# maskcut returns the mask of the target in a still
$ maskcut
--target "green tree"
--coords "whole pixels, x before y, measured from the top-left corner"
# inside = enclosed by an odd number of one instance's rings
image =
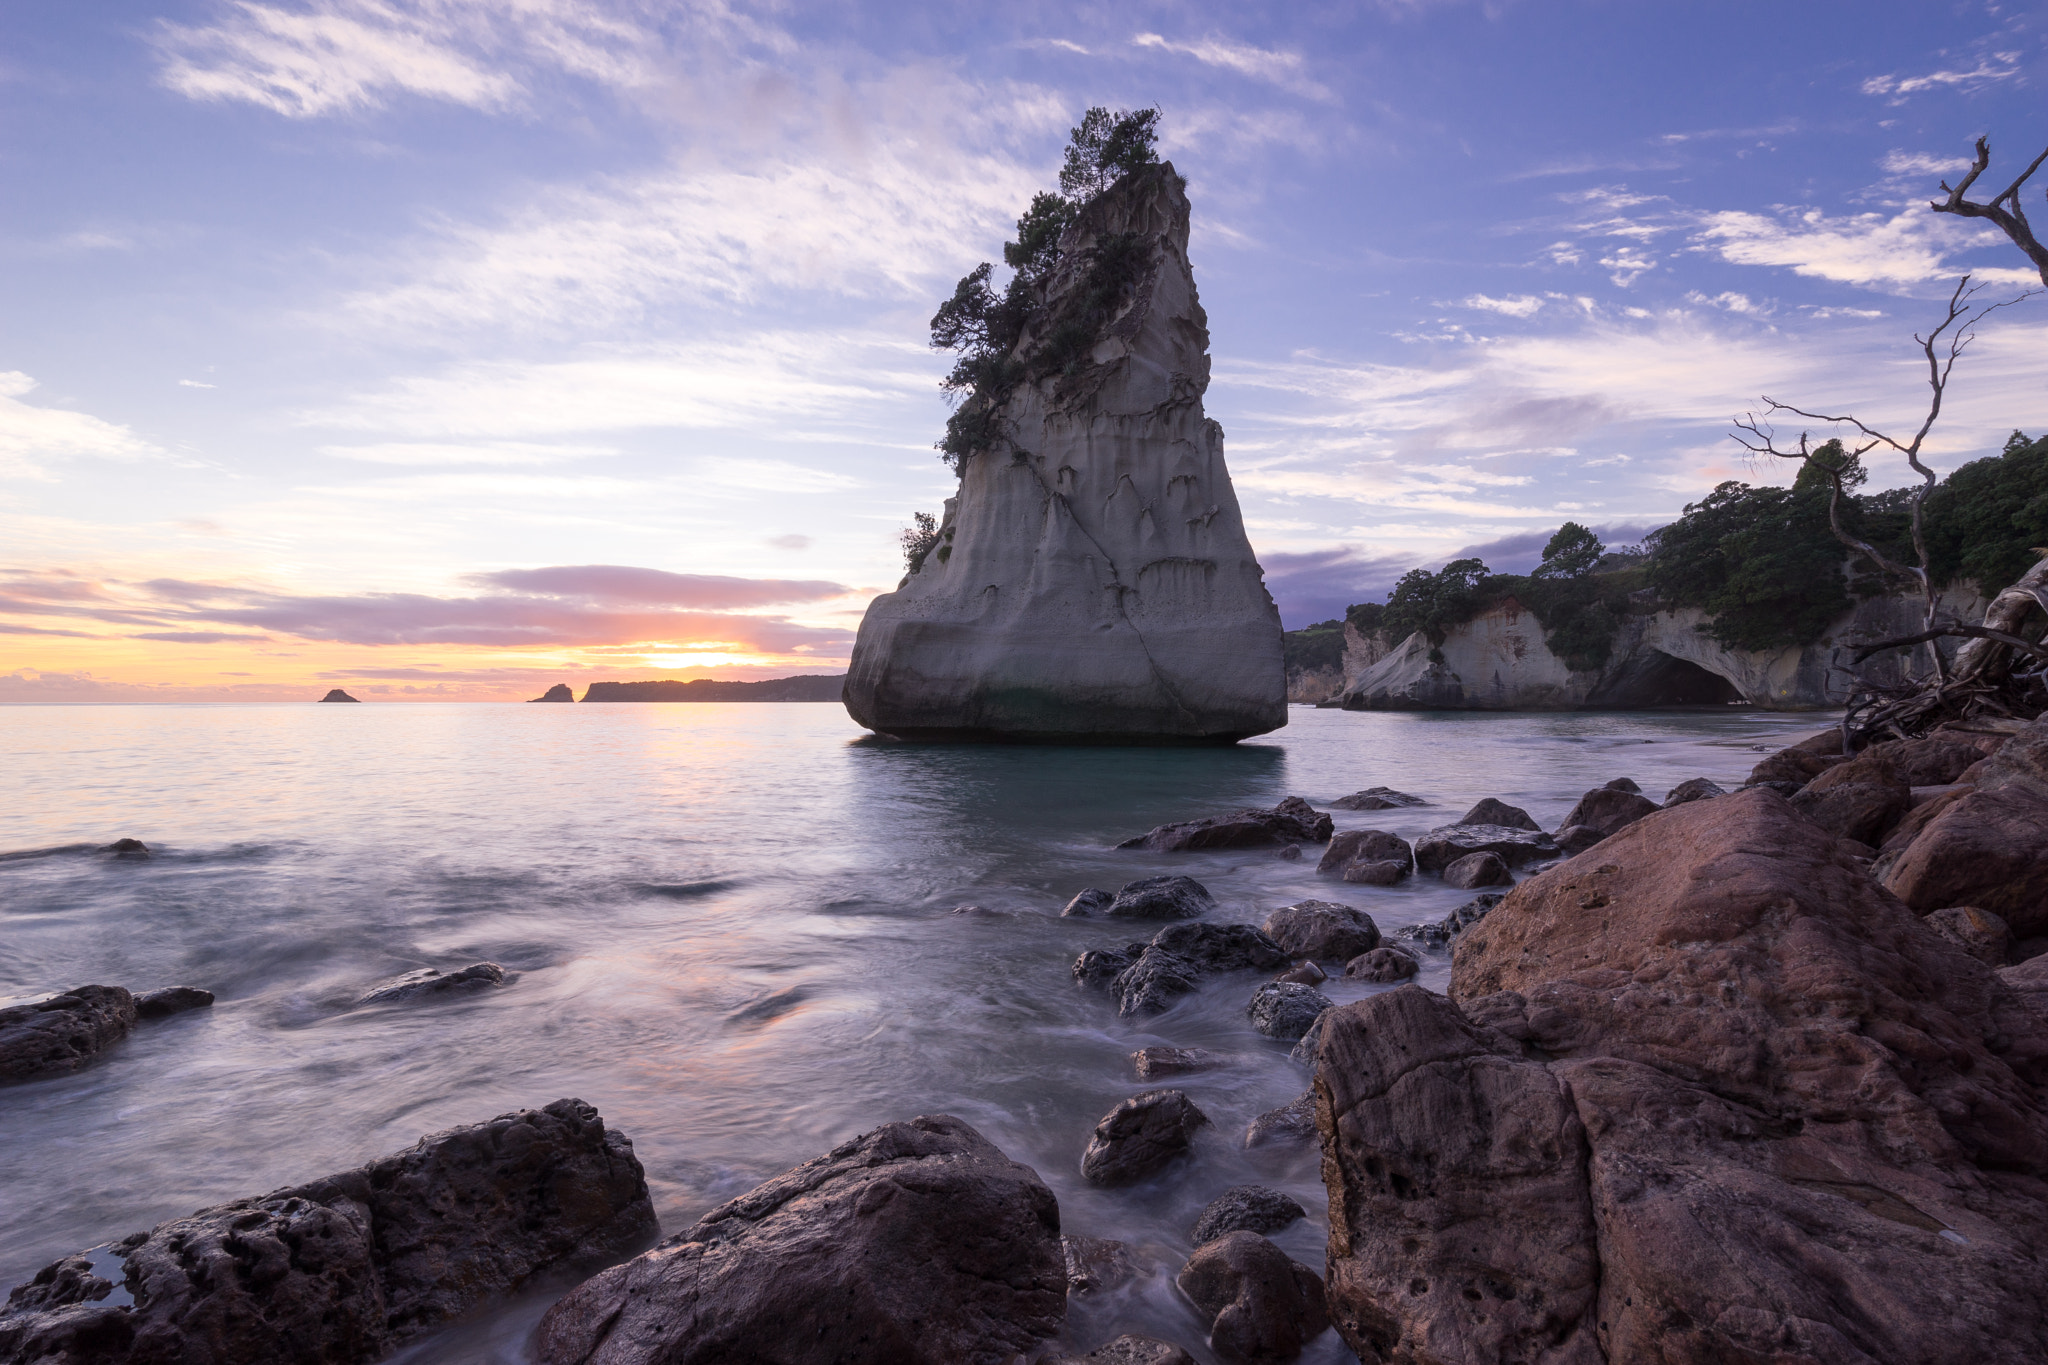
[[[901,530],[898,537],[905,561],[906,574],[914,574],[920,571],[924,562],[938,542],[939,536],[936,520],[933,514],[920,511],[912,514],[913,526]]]
[[[1398,580],[1387,601],[1380,623],[1396,643],[1420,630],[1435,648],[1443,645],[1448,629],[1471,619],[1486,603],[1481,587],[1490,576],[1484,563],[1476,557],[1452,561],[1435,574],[1423,569],[1411,570]]]
[[[1700,607],[1712,616],[1704,628],[1725,647],[1758,650],[1813,643],[1830,622],[1852,604],[1843,573],[1844,550],[1829,523],[1830,490],[1824,475],[1802,476],[1792,489],[1750,486],[1734,481],[1724,482],[1699,503],[1686,506],[1684,516],[1645,539],[1654,553],[1647,570],[1648,581],[1667,605]]]
[[[1079,126],[1072,129],[1060,176],[1061,191],[1082,204],[1103,192],[1124,174],[1158,162],[1155,146],[1160,111],[1156,108],[1112,112],[1098,105],[1086,111]]]
[[[1994,595],[2022,575],[2048,549],[2048,437],[2031,440],[2015,430],[2000,455],[1972,461],[1954,470],[1926,500],[1926,538],[1937,581],[1972,580],[1988,595]]]
[[[1605,552],[1605,547],[1594,532],[1574,522],[1566,522],[1546,545],[1541,563],[1534,572],[1535,578],[1575,580],[1584,578],[1593,572]]]

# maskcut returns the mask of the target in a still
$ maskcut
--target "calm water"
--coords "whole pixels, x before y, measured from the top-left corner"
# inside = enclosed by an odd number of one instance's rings
[[[1257,976],[1217,977],[1165,1014],[1134,1024],[1067,975],[1080,950],[1142,936],[1131,927],[1056,918],[1072,893],[1171,870],[1195,875],[1219,897],[1218,919],[1250,921],[1306,895],[1359,904],[1386,930],[1443,914],[1467,897],[1427,878],[1393,889],[1346,886],[1266,854],[1119,854],[1111,845],[1154,824],[1302,794],[1317,804],[1380,783],[1428,797],[1431,808],[1337,816],[1415,836],[1489,795],[1523,806],[1550,829],[1585,788],[1628,775],[1654,797],[1693,775],[1740,781],[1756,755],[1825,722],[1744,711],[1510,716],[1357,714],[1294,708],[1285,731],[1225,751],[915,747],[865,739],[837,705],[373,705],[0,708],[0,749],[9,778],[0,853],[137,836],[156,851],[146,862],[71,853],[0,861],[0,1004],[87,982],[213,989],[216,1008],[147,1026],[83,1073],[0,1089],[0,1290],[59,1256],[209,1205],[322,1175],[407,1146],[424,1133],[575,1095],[633,1138],[666,1231],[874,1124],[929,1111],[958,1113],[1054,1187],[1067,1231],[1132,1241],[1156,1269],[1124,1292],[1072,1301],[1069,1344],[1087,1348],[1122,1330],[1151,1331],[1201,1353],[1202,1328],[1171,1290],[1196,1212],[1229,1185],[1257,1181],[1290,1191],[1312,1214],[1275,1240],[1320,1271],[1325,1207],[1313,1152],[1239,1148],[1246,1121],[1301,1094],[1307,1075],[1241,1016]],[[1228,1053],[1230,1066],[1179,1081],[1214,1121],[1194,1160],[1152,1186],[1104,1193],[1082,1183],[1076,1165],[1095,1119],[1138,1088],[1126,1054],[1158,1042]],[[363,987],[414,967],[456,968],[481,959],[520,974],[508,988],[456,1001],[351,1010]],[[544,1304],[519,1303],[412,1349],[408,1361],[513,1361]],[[1349,1359],[1330,1333],[1306,1359]],[[1435,958],[1421,979],[1441,990],[1449,959]],[[1340,1003],[1379,988],[1329,986]],[[953,915],[964,902],[1002,914]]]

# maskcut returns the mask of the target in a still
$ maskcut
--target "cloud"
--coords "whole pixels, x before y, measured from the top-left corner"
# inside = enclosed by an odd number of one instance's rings
[[[178,386],[200,389],[215,389],[217,385],[209,383],[187,379],[179,379]]]
[[[1722,211],[1703,214],[1693,240],[1733,264],[1790,268],[1795,274],[1874,288],[1900,290],[1963,273],[1950,259],[1955,253],[1991,239],[1986,235],[1962,232],[1919,206],[1891,217],[1872,213],[1833,219],[1819,209],[1782,210],[1774,216],[1745,211]],[[2016,269],[1993,267],[1972,271],[1981,281],[2024,284],[2034,274]]]
[[[471,575],[469,581],[522,593],[603,602],[692,607],[719,610],[814,601],[847,595],[855,590],[835,582],[749,579],[714,575],[684,574],[627,566],[589,565],[501,571]]]
[[[133,459],[162,454],[158,448],[134,435],[127,427],[74,411],[32,405],[20,400],[39,386],[35,380],[21,371],[0,371],[0,467],[21,475],[41,472],[33,461],[82,457]]]
[[[617,455],[618,449],[608,446],[549,444],[509,441],[481,441],[458,443],[441,442],[379,443],[356,445],[329,445],[320,447],[320,453],[337,458],[380,464],[419,466],[462,464],[513,465],[537,465],[579,458]]]
[[[1912,77],[1903,77],[1895,73],[1868,78],[1859,87],[1865,95],[1889,97],[1888,104],[1901,105],[1909,95],[1939,88],[1973,90],[2019,75],[2021,52],[1995,52],[1979,59],[1974,67],[1967,70],[1943,69]]]
[[[1267,586],[1279,606],[1285,627],[1296,630],[1309,623],[1341,616],[1349,605],[1383,597],[1402,573],[1413,564],[1404,554],[1372,554],[1357,545],[1343,545],[1298,552],[1265,552],[1259,555]]]
[[[814,542],[811,536],[793,533],[769,538],[767,543],[775,548],[792,551],[808,550]]]
[[[1132,45],[1191,57],[1199,62],[1268,83],[1294,94],[1317,101],[1335,103],[1335,97],[1329,89],[1306,75],[1305,62],[1299,54],[1270,50],[1213,38],[1191,43],[1176,43],[1156,33],[1141,33],[1132,39]]]
[[[5,623],[0,623],[0,633],[16,635],[54,636],[78,638],[93,638],[89,633],[57,629],[50,629]],[[0,610],[5,610],[4,605],[0,605]]]
[[[268,642],[270,636],[255,634],[200,631],[180,632],[154,632],[134,634],[127,637],[131,639],[194,644],[211,644],[229,642]]]
[[[1926,176],[1945,175],[1968,169],[1971,164],[1970,159],[1958,156],[1941,157],[1925,153],[1909,153],[1894,149],[1881,160],[1879,167],[1889,175],[1909,175]]]
[[[1462,306],[1519,318],[1530,318],[1543,307],[1545,301],[1538,296],[1520,295],[1503,298],[1493,298],[1483,294],[1473,294],[1459,301]]]

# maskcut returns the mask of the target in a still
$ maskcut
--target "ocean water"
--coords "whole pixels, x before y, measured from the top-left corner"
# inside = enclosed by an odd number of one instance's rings
[[[1117,852],[1112,845],[1154,825],[1301,794],[1317,804],[1382,783],[1432,801],[1418,810],[1336,814],[1339,828],[1383,827],[1412,838],[1490,795],[1524,807],[1550,829],[1585,789],[1627,775],[1655,798],[1686,777],[1739,782],[1758,756],[1827,722],[1737,709],[1560,715],[1364,714],[1292,708],[1286,730],[1225,750],[931,747],[874,740],[831,704],[401,705],[0,708],[8,798],[0,825],[0,1004],[86,983],[210,988],[216,1007],[148,1025],[85,1071],[0,1089],[0,1290],[52,1260],[211,1204],[299,1182],[407,1147],[425,1133],[577,1095],[634,1139],[665,1231],[876,1124],[921,1113],[957,1113],[1055,1189],[1066,1231],[1130,1241],[1149,1271],[1126,1289],[1072,1300],[1066,1344],[1084,1350],[1124,1330],[1173,1338],[1207,1362],[1201,1325],[1172,1288],[1196,1213],[1227,1186],[1255,1182],[1289,1191],[1311,1214],[1274,1240],[1320,1271],[1327,1210],[1313,1149],[1241,1148],[1247,1121],[1302,1094],[1308,1073],[1243,1018],[1258,974],[1215,977],[1165,1014],[1130,1022],[1068,975],[1079,951],[1148,936],[1150,926],[1057,918],[1075,891],[1172,871],[1199,878],[1236,922],[1310,895],[1359,905],[1385,930],[1440,917],[1469,897],[1427,877],[1393,888],[1350,887],[1263,851],[1185,855]],[[1212,1119],[1192,1159],[1148,1185],[1104,1192],[1081,1181],[1077,1163],[1095,1120],[1139,1089],[1127,1054],[1160,1042],[1223,1052],[1227,1066],[1174,1080]],[[508,1303],[407,1350],[406,1361],[517,1361],[544,1301]],[[417,967],[457,968],[482,959],[517,974],[508,987],[454,1000],[352,1008],[365,987]],[[154,853],[131,861],[79,849],[139,837]],[[1334,981],[1323,988],[1340,1003],[1383,989]],[[1304,1360],[1350,1359],[1332,1332]],[[1445,987],[1449,958],[1431,955],[1420,980]]]

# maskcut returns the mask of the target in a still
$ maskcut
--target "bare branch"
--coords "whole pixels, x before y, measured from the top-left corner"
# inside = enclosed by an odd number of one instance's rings
[[[1958,624],[1933,629],[1909,636],[1873,644],[1857,652],[1851,661],[1859,664],[1873,655],[1888,649],[1908,647],[1947,637],[1960,637],[1991,640],[2019,650],[2048,663],[2048,647],[2037,645],[2009,633],[1991,628]]]
[[[2021,208],[2020,191],[2024,184],[2048,159],[2048,148],[2044,150],[2013,183],[1987,203],[1979,203],[1965,198],[1968,190],[1990,164],[1989,138],[1979,137],[1975,144],[1976,155],[1970,172],[1952,189],[1945,181],[1940,184],[1948,197],[1943,201],[1931,201],[1930,206],[1935,212],[1987,219],[2000,228],[2039,270],[2044,285],[2048,285],[2048,248],[2037,239]]]

